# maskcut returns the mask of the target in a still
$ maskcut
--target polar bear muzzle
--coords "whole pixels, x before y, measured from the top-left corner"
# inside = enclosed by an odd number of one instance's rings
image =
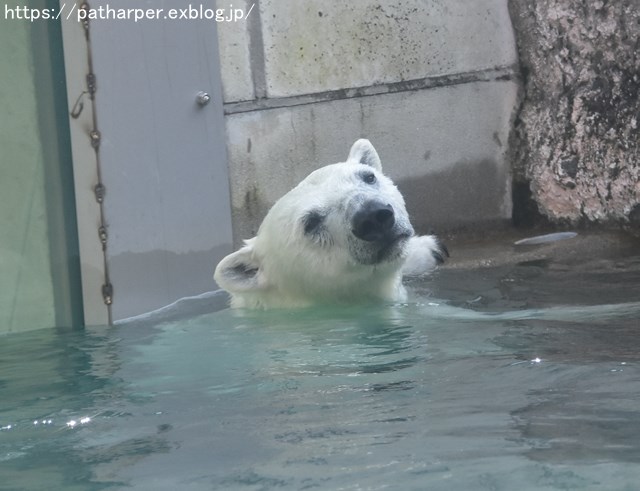
[[[393,207],[389,204],[386,204],[377,200],[368,200],[357,210],[352,219],[352,233],[359,239],[369,242],[379,241],[392,234],[395,223],[395,215]]]
[[[406,241],[415,234],[407,219],[401,216],[397,217],[394,207],[390,204],[375,198],[369,198],[359,203],[351,218],[351,235],[348,241],[350,254],[361,265],[376,265],[385,262],[399,260],[402,256]]]

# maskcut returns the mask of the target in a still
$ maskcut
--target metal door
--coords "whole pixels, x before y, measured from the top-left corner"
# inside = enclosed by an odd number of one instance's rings
[[[68,20],[66,42],[78,43],[82,34],[86,43],[86,77],[83,84],[68,84],[71,102],[74,167],[80,175],[76,180],[78,209],[85,203],[90,210],[83,219],[79,210],[81,253],[84,239],[86,261],[81,258],[87,323],[100,322],[104,316],[98,301],[105,302],[110,322],[144,313],[167,305],[178,299],[216,289],[211,275],[216,262],[231,250],[232,236],[223,113],[215,21],[200,18],[176,19],[167,15],[170,9],[184,8],[187,2],[141,2],[134,5],[155,10],[156,16],[137,19],[125,16],[132,6],[130,0],[108,0],[75,5],[79,10]],[[67,77],[78,77],[80,68],[71,66]],[[202,9],[214,9],[213,0],[199,3]]]

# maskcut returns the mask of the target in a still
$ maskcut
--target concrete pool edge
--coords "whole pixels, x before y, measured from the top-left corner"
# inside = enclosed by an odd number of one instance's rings
[[[458,234],[443,238],[451,254],[450,259],[440,268],[445,269],[481,269],[531,261],[556,260],[581,262],[585,260],[604,259],[640,254],[640,238],[623,231],[613,230],[588,230],[572,229],[578,234],[574,237],[535,245],[515,245],[515,241],[558,231],[553,229],[507,229],[491,232],[483,236],[476,234]]]

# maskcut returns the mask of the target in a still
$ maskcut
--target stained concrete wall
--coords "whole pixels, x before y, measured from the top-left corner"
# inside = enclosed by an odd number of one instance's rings
[[[312,170],[323,165],[344,160],[353,141],[361,137],[369,138],[378,149],[386,173],[396,181],[406,198],[413,223],[419,231],[477,227],[511,219],[510,171],[504,155],[518,95],[516,50],[506,0],[374,0],[363,2],[340,0],[263,0],[234,2],[234,6],[249,8],[256,3],[247,21],[218,25],[229,161],[235,241],[251,237],[271,205]]]

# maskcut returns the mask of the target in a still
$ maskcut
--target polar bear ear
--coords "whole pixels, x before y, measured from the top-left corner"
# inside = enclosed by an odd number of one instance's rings
[[[264,289],[267,283],[260,270],[260,265],[258,259],[254,256],[251,241],[247,241],[246,245],[237,251],[229,255],[222,259],[215,269],[214,278],[221,288],[231,293],[238,293],[256,291]]]
[[[352,146],[346,163],[357,163],[367,165],[373,167],[376,171],[381,171],[381,162],[377,152],[368,139],[359,139]]]

